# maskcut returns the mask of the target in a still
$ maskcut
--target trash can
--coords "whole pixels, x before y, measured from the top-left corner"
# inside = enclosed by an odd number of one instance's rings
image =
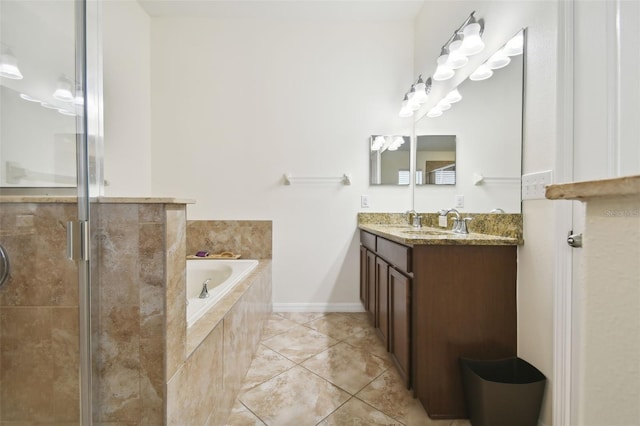
[[[460,358],[465,399],[472,426],[537,426],[542,399],[546,382],[546,378],[539,370],[523,359],[516,357],[497,360],[484,361]]]

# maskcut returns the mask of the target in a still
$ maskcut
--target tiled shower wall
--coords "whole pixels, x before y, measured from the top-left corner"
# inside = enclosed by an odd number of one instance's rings
[[[92,310],[94,355],[94,423],[100,425],[140,424],[159,425],[165,422],[165,377],[165,297],[167,277],[178,285],[184,286],[185,229],[185,205],[122,203],[96,203],[91,205],[93,250],[92,277]],[[77,217],[77,204],[71,203],[3,203],[0,212],[0,242],[9,252],[12,272],[9,280],[0,290],[0,424],[7,422],[75,424],[79,421],[78,370],[79,363],[78,296],[77,266],[66,258],[66,222]],[[168,239],[176,240],[167,247]]]
[[[78,371],[79,353],[77,270],[75,263],[66,259],[66,222],[77,216],[77,204],[64,204],[2,203],[0,210],[0,242],[10,255],[11,276],[0,290],[0,423],[11,422],[24,422],[71,423],[79,421]]]
[[[272,221],[244,221],[222,220],[216,221],[210,220],[189,220],[187,224],[187,254],[193,254],[203,250],[215,254],[223,252],[231,252],[238,254],[247,259],[272,259]]]

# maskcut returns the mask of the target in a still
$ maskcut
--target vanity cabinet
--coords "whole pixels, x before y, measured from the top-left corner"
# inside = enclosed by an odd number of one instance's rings
[[[373,274],[373,290],[378,292],[374,303],[363,304],[372,317],[406,384],[420,401],[431,418],[438,419],[468,417],[464,400],[459,358],[494,359],[516,356],[517,335],[516,298],[516,245],[489,245],[428,243],[404,245],[361,230],[361,241],[369,240],[369,246],[363,247],[367,255],[360,258],[367,262],[376,262]],[[380,330],[380,326],[386,327],[387,334]]]
[[[382,342],[390,353],[406,386],[410,388],[410,359],[411,355],[410,340],[410,295],[411,283],[410,248],[382,238],[366,232],[361,231],[361,273],[365,271],[366,277],[361,276],[361,289],[368,289],[363,305],[369,314],[370,320]]]

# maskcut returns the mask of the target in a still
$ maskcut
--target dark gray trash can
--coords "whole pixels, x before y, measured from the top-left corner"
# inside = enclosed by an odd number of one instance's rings
[[[460,358],[465,398],[470,419],[473,426],[537,426],[546,380],[545,376],[536,368],[521,358],[514,357],[500,360],[483,361]]]

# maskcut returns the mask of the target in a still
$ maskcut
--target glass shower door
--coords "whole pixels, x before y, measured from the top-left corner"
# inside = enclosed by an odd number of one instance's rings
[[[88,165],[94,160],[87,147],[86,116],[85,2],[62,0],[36,1],[0,0],[0,242],[8,254],[10,269],[9,277],[0,288],[0,424],[91,424],[91,373],[89,305],[89,271],[88,250],[81,246],[69,254],[67,241],[81,234],[67,235],[68,223],[77,231],[88,231],[89,211]]]

